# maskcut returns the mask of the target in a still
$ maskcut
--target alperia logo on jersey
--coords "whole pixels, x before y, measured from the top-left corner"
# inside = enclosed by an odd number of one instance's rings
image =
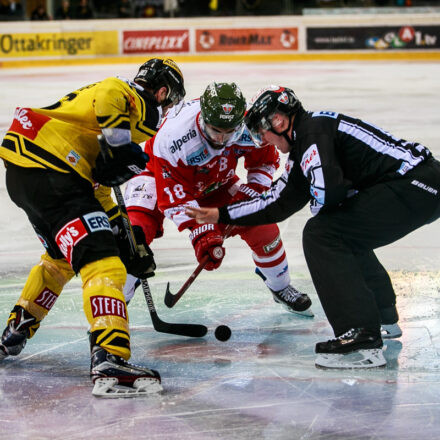
[[[190,129],[187,134],[176,140],[173,140],[172,144],[170,148],[170,152],[173,154],[177,151],[181,150],[182,145],[186,143],[197,136],[196,132],[194,129]]]

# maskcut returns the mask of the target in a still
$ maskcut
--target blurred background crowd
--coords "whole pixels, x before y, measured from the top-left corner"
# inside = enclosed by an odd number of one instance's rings
[[[119,18],[187,17],[202,16],[267,15],[293,14],[298,15],[316,12],[320,9],[339,8],[381,8],[390,7],[399,8],[430,7],[440,7],[440,0],[428,1],[416,0],[257,0],[0,0],[0,20],[65,20]]]

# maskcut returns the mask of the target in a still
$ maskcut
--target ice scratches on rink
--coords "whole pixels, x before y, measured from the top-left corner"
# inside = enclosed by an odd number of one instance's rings
[[[204,323],[211,329],[205,338],[193,339],[157,333],[153,330],[142,295],[138,293],[129,307],[132,336],[133,362],[160,370],[164,390],[161,394],[133,399],[97,399],[91,395],[92,385],[89,379],[89,352],[79,279],[70,283],[35,336],[18,358],[7,358],[0,367],[0,438],[39,439],[142,438],[143,433],[150,439],[196,440],[217,439],[414,439],[423,434],[423,439],[438,439],[440,435],[440,358],[438,350],[440,341],[439,308],[440,277],[438,272],[390,272],[396,289],[403,333],[402,339],[385,341],[386,367],[382,369],[351,371],[321,370],[314,367],[314,344],[332,336],[313,288],[305,273],[297,278],[297,288],[311,293],[315,315],[313,320],[288,313],[273,301],[271,295],[251,272],[226,266],[222,272],[202,275],[175,308],[167,309],[161,302],[170,274],[165,272],[150,280],[159,315],[169,321]],[[4,323],[25,278],[1,276],[0,281],[0,320]],[[232,328],[232,339],[223,343],[214,339],[213,330],[218,324],[226,324]],[[187,273],[175,271],[173,279],[177,286]]]
[[[77,278],[70,282],[35,336],[16,359],[6,359],[0,367],[0,440],[88,439],[233,440],[368,440],[440,439],[440,251],[440,222],[429,225],[378,251],[379,259],[390,272],[397,294],[403,334],[400,339],[385,342],[386,368],[360,371],[317,370],[314,365],[314,344],[333,337],[308,275],[301,245],[302,229],[310,214],[306,208],[280,225],[295,288],[311,294],[315,319],[290,314],[274,301],[253,270],[251,254],[237,238],[226,241],[226,257],[219,271],[202,273],[173,309],[166,308],[162,302],[168,280],[175,292],[196,266],[193,251],[185,233],[179,234],[174,226],[167,227],[163,238],[152,243],[159,271],[150,282],[159,316],[165,321],[207,324],[211,330],[204,339],[191,339],[154,332],[142,295],[137,295],[129,307],[133,354],[132,361],[158,370],[162,375],[164,391],[161,395],[134,399],[99,399],[91,396],[92,384],[88,376],[90,359],[80,282]],[[211,81],[236,81],[249,101],[259,88],[275,82],[293,88],[307,109],[337,111],[365,119],[398,136],[423,143],[440,158],[439,63],[361,62],[285,63],[184,63],[182,67],[188,99],[199,95]],[[2,98],[0,109],[0,138],[9,127],[15,107],[47,106],[79,87],[115,74],[132,78],[138,66],[132,65],[75,66],[39,69],[1,70]],[[0,167],[0,331],[20,292],[26,275],[43,250],[23,212],[9,200],[4,183],[4,169]],[[231,327],[232,337],[226,343],[215,340],[212,330],[222,323]]]

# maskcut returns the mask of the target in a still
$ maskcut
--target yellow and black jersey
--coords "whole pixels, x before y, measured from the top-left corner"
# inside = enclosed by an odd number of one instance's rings
[[[137,87],[134,83],[117,78],[108,78],[102,81],[92,84],[70,93],[51,106],[43,108],[16,108],[13,122],[0,147],[0,157],[7,161],[22,167],[35,167],[52,169],[61,172],[75,172],[92,183],[91,171],[99,151],[97,136],[105,128],[130,129],[132,141],[139,144],[154,136],[159,126],[161,114],[153,97],[149,100],[139,94]]]

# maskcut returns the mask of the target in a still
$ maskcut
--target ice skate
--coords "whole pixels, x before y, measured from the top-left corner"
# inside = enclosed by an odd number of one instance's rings
[[[381,327],[381,331],[382,339],[391,339],[398,338],[402,336],[402,331],[398,323],[393,323],[395,324],[382,324]]]
[[[7,326],[2,335],[0,345],[0,361],[9,356],[16,356],[23,350],[30,335],[30,327],[34,326],[39,324],[33,316],[20,306],[15,306],[11,313],[11,315]]]
[[[312,303],[308,295],[300,292],[290,285],[280,291],[274,292],[276,291],[271,290],[272,292],[274,301],[281,304],[290,312],[302,315],[302,316],[313,317],[314,315],[310,308]]]
[[[319,367],[340,369],[347,368],[372,368],[386,365],[386,361],[383,355],[382,349],[383,343],[380,335],[369,331],[363,328],[353,328],[348,331],[337,338],[322,342],[316,344],[315,352],[318,353],[314,364]]]
[[[95,346],[92,351],[91,366],[91,378],[94,384],[92,394],[98,397],[110,398],[127,397],[135,397],[153,394],[162,391],[161,381],[159,373],[154,370],[129,363],[122,358],[118,356],[111,354],[99,346]]]

